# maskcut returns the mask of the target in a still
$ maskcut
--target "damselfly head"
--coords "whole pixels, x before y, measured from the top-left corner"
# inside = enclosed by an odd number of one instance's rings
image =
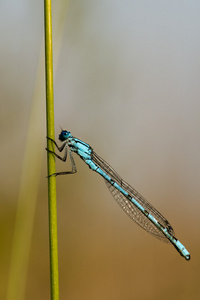
[[[61,141],[65,141],[66,140],[70,137],[72,137],[71,133],[69,132],[70,131],[62,130],[59,136],[59,140]]]

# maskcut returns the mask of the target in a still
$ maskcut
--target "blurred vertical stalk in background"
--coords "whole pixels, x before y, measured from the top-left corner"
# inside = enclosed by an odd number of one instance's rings
[[[21,300],[25,299],[25,294],[28,264],[29,262],[30,250],[35,212],[37,198],[39,186],[42,162],[45,145],[45,121],[44,82],[44,55],[43,42],[42,42],[35,83],[34,93],[33,93],[29,123],[27,130],[27,138],[24,150],[24,159],[22,167],[22,173],[20,183],[14,231],[11,255],[9,276],[7,290],[7,300]],[[60,1],[60,3],[56,2],[56,6],[61,6],[57,10],[58,13],[55,17],[56,21],[54,30],[55,34],[55,41],[54,45],[55,53],[55,66],[57,65],[66,16],[69,1]]]

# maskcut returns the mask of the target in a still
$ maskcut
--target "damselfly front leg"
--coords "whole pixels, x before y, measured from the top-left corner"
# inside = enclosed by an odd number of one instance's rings
[[[57,149],[61,152],[65,149],[64,156],[62,157],[57,154],[53,151],[49,150],[50,149],[45,148],[48,152],[53,154],[59,159],[65,162],[67,158],[67,142],[63,143],[60,148],[53,139],[47,137],[47,139],[51,140],[55,145]],[[72,168],[71,171],[66,171],[62,172],[54,173],[48,176],[48,177],[60,175],[73,174],[77,172],[77,171],[75,163],[73,156],[71,152],[71,149],[69,149],[69,153],[70,157],[71,165]]]
[[[57,143],[52,139],[48,137],[47,138],[47,139],[54,143],[54,144],[59,151],[60,152],[62,152],[65,147],[67,143],[67,141],[65,142],[59,147]],[[59,156],[54,152],[46,148],[47,151],[52,153],[56,155],[55,156],[63,161],[66,161],[67,156],[67,152],[66,150],[63,158]],[[67,146],[66,149],[67,151]]]

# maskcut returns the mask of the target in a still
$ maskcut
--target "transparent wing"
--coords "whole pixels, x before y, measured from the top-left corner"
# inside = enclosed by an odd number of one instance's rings
[[[97,165],[107,174],[122,188],[132,197],[161,224],[165,227],[170,234],[174,236],[174,231],[172,227],[165,217],[161,214],[141,195],[133,188],[121,178],[113,168],[106,162],[94,152],[93,153],[92,159],[96,165]],[[166,237],[147,217],[127,198],[116,188],[107,181],[105,180],[106,184],[112,195],[117,202],[130,218],[136,222],[140,226],[149,233],[153,235],[162,241],[168,243],[170,243]]]

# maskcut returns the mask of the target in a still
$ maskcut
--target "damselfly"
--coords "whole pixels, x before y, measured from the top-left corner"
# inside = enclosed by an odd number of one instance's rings
[[[50,176],[53,176],[69,174],[73,174],[77,172],[76,166],[73,158],[72,151],[79,155],[82,160],[89,166],[89,168],[98,173],[104,178],[107,186],[115,200],[128,215],[133,220],[140,226],[149,233],[160,239],[162,241],[172,244],[176,249],[186,260],[190,260],[190,254],[182,244],[175,237],[173,228],[164,216],[160,213],[141,195],[118,175],[116,171],[98,155],[94,151],[90,145],[72,136],[70,132],[63,129],[59,135],[59,139],[63,144],[59,147],[53,139],[47,138],[52,141],[60,152],[64,151],[64,156],[62,157],[47,148],[46,150],[54,155],[59,159],[65,162],[67,158],[68,146],[72,170],[58,173],[51,174]]]

